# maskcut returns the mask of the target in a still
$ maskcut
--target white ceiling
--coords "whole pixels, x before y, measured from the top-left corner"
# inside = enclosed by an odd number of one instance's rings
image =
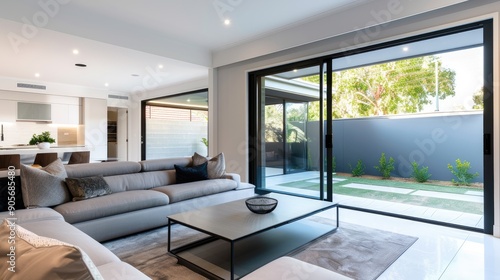
[[[374,0],[317,0],[313,1],[299,0],[222,0],[120,0],[93,1],[85,0],[31,0],[19,1],[9,0],[0,2],[0,29],[2,34],[0,42],[0,76],[17,79],[21,82],[34,82],[41,84],[48,82],[76,85],[114,92],[130,93],[142,89],[156,89],[192,80],[206,79],[212,62],[212,53],[226,49],[330,14],[355,7]],[[75,68],[74,63],[85,63],[87,68]],[[232,20],[228,27],[222,22],[226,19]],[[73,49],[79,49],[79,55],[72,54]],[[39,73],[40,77],[35,77],[35,73]],[[40,3],[49,3],[44,6]]]

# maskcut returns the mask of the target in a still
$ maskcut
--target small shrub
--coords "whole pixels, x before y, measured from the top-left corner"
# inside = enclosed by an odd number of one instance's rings
[[[479,173],[477,172],[473,174],[469,172],[470,166],[470,162],[466,161],[460,162],[462,161],[458,158],[455,162],[456,166],[455,167],[450,164],[448,164],[448,168],[451,172],[457,179],[456,181],[452,178],[452,182],[457,185],[470,185],[471,182],[474,178],[479,176]]]
[[[353,169],[349,163],[350,170],[351,168],[352,176],[354,177],[358,177],[363,175],[364,173],[364,169],[365,167],[361,160],[358,160],[356,165]]]
[[[386,153],[382,153],[380,158],[379,161],[379,165],[373,167],[376,169],[381,173],[383,178],[386,179],[390,178],[390,176],[391,172],[395,169],[394,164],[395,160],[391,157],[390,156],[389,161],[387,161],[385,154]]]
[[[411,163],[413,171],[412,172],[412,178],[414,178],[417,182],[424,183],[422,182],[427,182],[428,180],[431,176],[432,175],[428,173],[428,167],[422,167],[420,168],[417,162],[414,161]]]

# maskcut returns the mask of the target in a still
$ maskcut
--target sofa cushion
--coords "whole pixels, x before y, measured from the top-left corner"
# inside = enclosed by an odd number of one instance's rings
[[[199,197],[218,193],[228,191],[237,188],[237,182],[229,179],[211,179],[208,180],[178,184],[169,185],[155,188],[151,189],[153,190],[164,193],[169,197],[171,203]]]
[[[164,170],[172,170],[174,169],[174,165],[183,166],[183,167],[191,165],[192,160],[191,157],[174,157],[176,158],[171,158],[157,159],[140,161],[139,163],[141,167],[142,172],[146,172]]]
[[[97,267],[101,274],[103,279],[110,280],[146,280],[151,278],[142,273],[138,270],[130,265],[124,262],[114,262],[103,265]]]
[[[176,165],[174,165],[176,173],[176,183],[185,183],[198,181],[203,180],[207,180],[208,178],[207,166],[207,162],[206,162],[199,165],[187,167],[183,167]]]
[[[1,242],[0,249],[2,257],[12,254],[11,258],[12,262],[8,264],[8,268],[1,271],[1,279],[87,279],[91,280],[96,279],[103,279],[99,271],[86,253],[78,247],[58,240],[37,235],[22,227],[4,220],[0,230],[0,236],[10,236],[15,235],[15,243]]]
[[[58,220],[47,220],[45,221],[32,222],[21,224],[24,228],[33,232],[41,236],[52,238],[68,243],[76,245],[82,249],[92,260],[95,265],[98,266],[112,262],[118,262],[121,260],[107,248],[85,233],[74,226],[64,221]]]
[[[144,172],[140,173],[128,174],[112,176],[104,177],[104,180],[109,184],[110,188],[113,193],[125,191],[136,190],[143,190],[175,183],[175,170],[164,170],[162,171]]]
[[[287,279],[317,279],[340,280],[353,280],[350,278],[345,276],[318,266],[311,264],[289,257],[280,257],[249,274],[241,278],[243,280],[264,280]]]
[[[62,204],[55,207],[54,209],[62,215],[68,223],[76,223],[129,212],[142,209],[166,205],[169,204],[169,197],[163,194],[157,192],[145,190],[136,190],[134,191],[130,191],[115,193],[82,201],[78,201]]]
[[[108,176],[127,174],[137,173],[141,171],[141,166],[139,163],[130,161],[119,161],[115,162],[91,163],[67,165],[65,166],[67,174],[67,177],[74,178],[90,177],[93,176],[101,175],[105,177]]]
[[[102,175],[97,176],[78,178],[66,178],[65,181],[73,197],[73,201],[77,201],[105,195],[112,193],[110,187],[104,179]]]
[[[225,173],[225,160],[224,155],[225,154],[221,153],[216,156],[209,159],[209,158],[202,156],[195,152],[193,156],[192,157],[193,165],[199,165],[204,163],[208,163],[207,169],[208,171],[208,177],[211,179],[217,179],[223,177]]]
[[[11,216],[9,212],[0,212],[0,219],[11,218],[16,218],[17,223],[20,224],[36,221],[55,220],[65,221],[62,215],[51,208],[37,208],[35,209],[22,209],[14,211],[15,216]]]
[[[71,197],[64,180],[67,176],[62,160],[58,159],[57,160],[44,167],[39,169],[24,165],[21,165],[21,176],[23,200],[24,204],[27,208],[46,207],[61,204],[70,201]]]

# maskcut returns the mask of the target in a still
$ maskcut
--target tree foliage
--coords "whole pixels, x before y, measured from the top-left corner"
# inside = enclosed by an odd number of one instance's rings
[[[438,98],[442,100],[449,96],[454,96],[455,92],[454,86],[455,72],[441,66],[441,61],[434,55],[394,61],[334,72],[332,77],[333,97],[333,118],[346,118],[420,112],[426,104],[431,104],[435,98],[436,78],[436,64],[437,68],[439,93]],[[311,120],[318,118],[319,105],[313,103],[309,110],[308,115]],[[302,78],[311,82],[319,83],[319,75]]]
[[[473,97],[474,106],[473,104],[473,109],[484,109],[484,88],[481,88],[481,89],[474,93]]]

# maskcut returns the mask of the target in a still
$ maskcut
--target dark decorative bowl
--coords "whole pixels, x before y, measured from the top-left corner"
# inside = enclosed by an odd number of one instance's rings
[[[272,212],[276,207],[279,201],[273,198],[262,196],[256,196],[258,197],[253,197],[246,200],[245,202],[248,209],[254,213],[259,214],[264,214]]]

